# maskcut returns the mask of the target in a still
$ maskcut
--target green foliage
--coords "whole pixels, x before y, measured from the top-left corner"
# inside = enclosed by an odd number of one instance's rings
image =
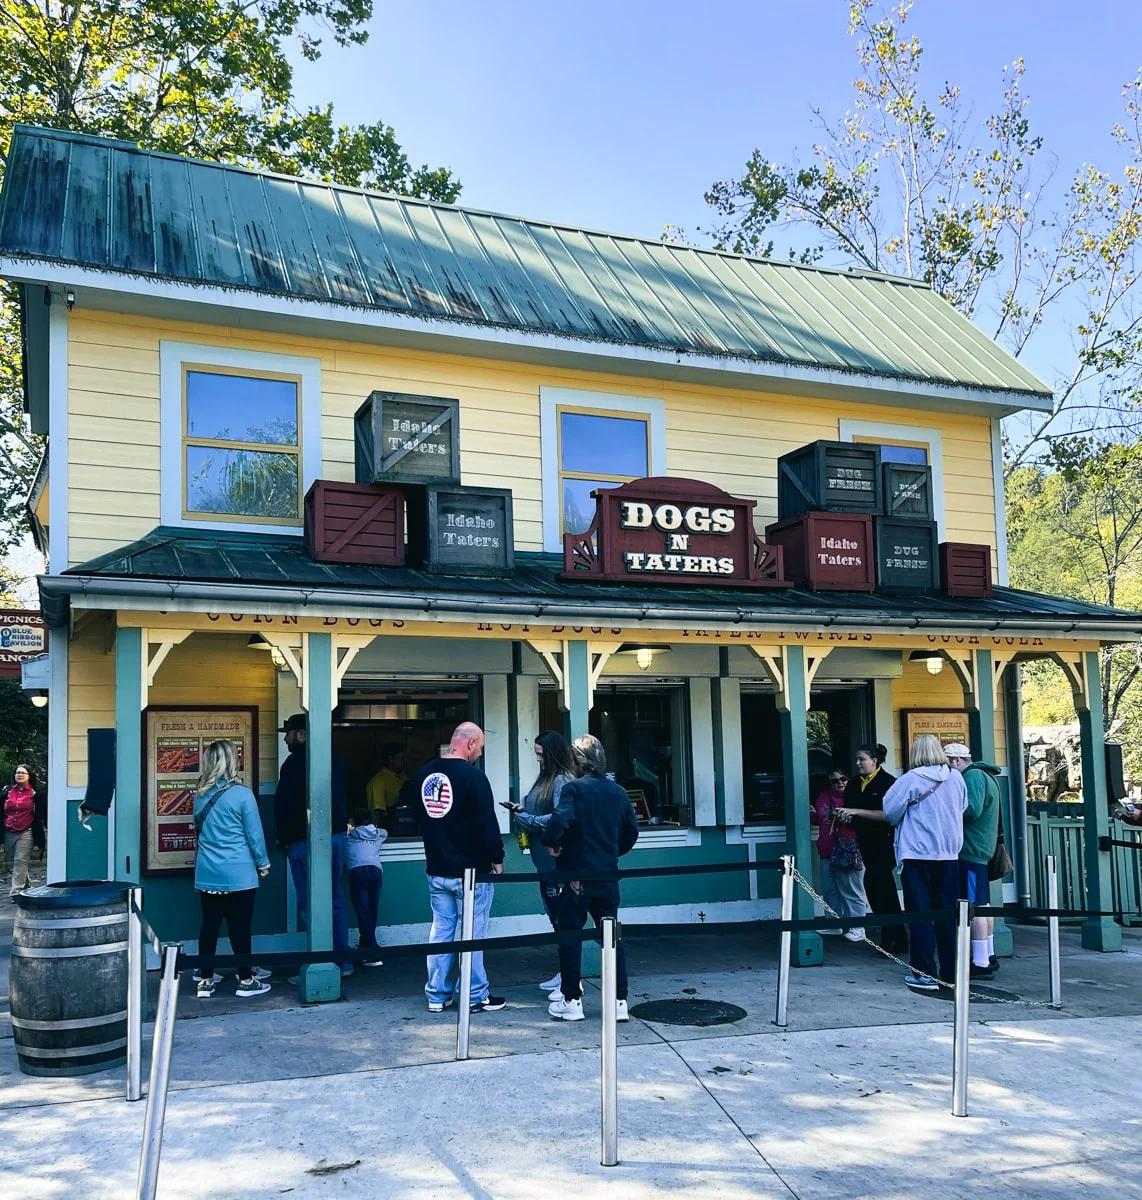
[[[46,777],[47,759],[47,709],[36,708],[21,688],[19,679],[0,678],[0,788],[11,782],[13,771],[17,763],[25,763],[30,766],[39,786]]]
[[[804,262],[822,261],[920,278],[1020,357],[1034,340],[1050,341],[1054,359],[1065,344],[1053,322],[1066,321],[1073,349],[1053,380],[1056,408],[1012,429],[1008,462],[1011,469],[1093,431],[1118,436],[1137,427],[1142,396],[1142,294],[1138,286],[1142,236],[1142,120],[1138,100],[1142,75],[1123,88],[1124,116],[1113,132],[1126,165],[1118,177],[1086,165],[1075,171],[1061,204],[1047,211],[1054,167],[1030,125],[1021,58],[1002,71],[1001,96],[981,124],[953,84],[926,91],[922,71],[923,47],[907,30],[911,2],[875,11],[871,0],[853,0],[849,28],[856,40],[859,65],[851,110],[839,118],[814,111],[818,139],[810,161],[773,162],[760,148],[753,151],[741,174],[713,184],[706,196],[717,222],[707,233],[719,246],[746,253],[773,255],[777,230],[794,240],[790,258]]]
[[[6,151],[14,123],[31,123],[136,141],[144,147],[451,202],[459,196],[460,184],[445,167],[413,167],[390,126],[381,121],[356,127],[337,123],[329,105],[300,111],[293,102],[292,51],[311,61],[319,58],[325,37],[342,46],[365,43],[373,0],[18,0],[4,0],[0,8],[0,150]],[[7,288],[0,303],[0,552],[21,535],[23,502],[43,446],[27,432],[23,409],[20,345],[14,291]]]
[[[1013,586],[1142,611],[1142,444],[1091,444],[1083,454],[1073,443],[1053,466],[1037,465],[1018,468],[1009,478],[1007,500],[1010,572]],[[1142,777],[1142,646],[1130,644],[1103,649],[1101,659],[1106,732],[1121,739],[1134,777]],[[1028,722],[1042,724],[1073,720],[1069,690],[1060,672],[1038,665],[1025,671]]]

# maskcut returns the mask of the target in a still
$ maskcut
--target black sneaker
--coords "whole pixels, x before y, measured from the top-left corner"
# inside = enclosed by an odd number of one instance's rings
[[[471,1012],[487,1012],[498,1011],[502,1009],[506,1006],[506,998],[497,996],[489,995],[482,1002],[471,1004]]]
[[[989,967],[992,972],[999,971],[1001,963],[998,956],[992,955],[989,960]]]
[[[994,977],[993,969],[989,966],[980,966],[973,963],[970,966],[970,979],[975,980],[992,980]]]

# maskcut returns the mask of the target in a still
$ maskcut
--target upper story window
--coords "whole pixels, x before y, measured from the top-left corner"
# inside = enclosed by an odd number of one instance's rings
[[[561,553],[563,532],[582,533],[589,527],[596,511],[590,492],[598,488],[613,487],[637,478],[666,474],[665,407],[662,399],[542,386],[540,394],[544,550]]]
[[[559,472],[563,532],[579,533],[589,528],[596,507],[590,493],[596,488],[613,486],[649,475],[649,417],[640,415],[618,416],[561,406],[558,411],[559,437]]]
[[[946,536],[945,501],[945,488],[941,432],[939,428],[841,418],[838,423],[839,440],[874,443],[882,447],[882,461],[931,466],[932,471],[933,507],[939,537],[942,541]]]
[[[929,465],[929,453],[927,445],[912,445],[901,443],[878,442],[881,446],[881,458],[883,462],[891,462],[912,465]],[[860,442],[875,441],[871,438],[859,437],[854,440]]]
[[[303,502],[307,488],[322,474],[321,365],[318,359],[164,340],[160,346],[161,517],[165,525],[223,528],[248,532],[282,533],[301,530]]]
[[[223,519],[244,518],[295,523],[301,518],[301,448],[300,379],[264,375],[238,374],[188,365],[184,367],[184,406],[185,488],[184,517],[211,516]]]

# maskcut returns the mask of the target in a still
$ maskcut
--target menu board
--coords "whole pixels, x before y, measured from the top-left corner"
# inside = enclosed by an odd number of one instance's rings
[[[235,781],[247,785],[257,794],[256,766],[257,744],[257,709],[252,708],[192,709],[149,708],[145,713],[144,740],[143,870],[145,874],[193,870],[196,846],[193,809],[204,747],[217,740],[231,740],[237,752],[238,776]]]
[[[904,729],[904,757],[907,758],[909,747],[916,738],[924,734],[934,734],[943,746],[953,743],[970,744],[969,718],[967,710],[902,710]]]

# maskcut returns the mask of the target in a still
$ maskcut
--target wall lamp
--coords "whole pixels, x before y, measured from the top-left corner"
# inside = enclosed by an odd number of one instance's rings
[[[934,676],[939,674],[943,669],[945,660],[942,652],[937,650],[914,650],[909,655],[909,662],[923,662],[928,672]]]
[[[255,633],[250,635],[247,644],[247,648],[263,651],[268,651],[271,655],[273,663],[278,670],[284,670],[288,666],[286,659],[277,648],[260,634]]]
[[[659,644],[640,645],[633,643],[627,643],[622,645],[616,653],[620,655],[634,657],[638,668],[643,671],[649,670],[656,657],[671,653],[671,646]]]

